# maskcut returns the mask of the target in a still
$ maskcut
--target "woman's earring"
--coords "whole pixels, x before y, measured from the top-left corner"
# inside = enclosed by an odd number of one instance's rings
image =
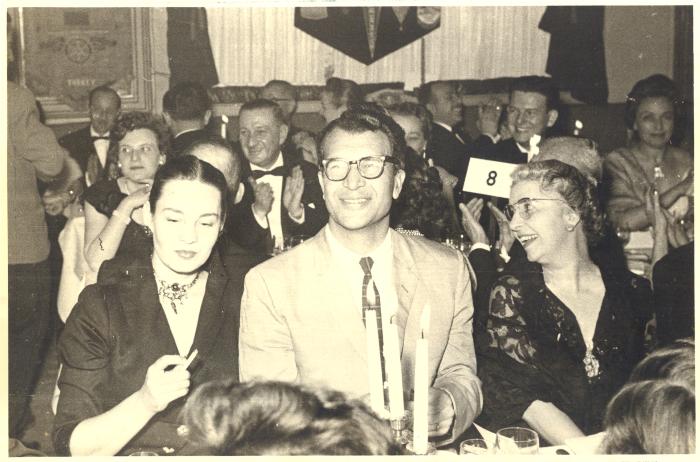
[[[574,226],[570,226],[572,225],[566,227],[567,231],[571,232],[572,230],[573,232]]]
[[[117,165],[120,170],[122,167],[122,163],[120,162],[118,162]]]
[[[164,157],[162,155],[159,159],[159,165],[164,165],[165,161]]]

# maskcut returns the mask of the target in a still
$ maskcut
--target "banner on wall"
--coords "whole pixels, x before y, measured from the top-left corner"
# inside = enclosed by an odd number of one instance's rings
[[[440,26],[441,7],[411,7],[401,6],[399,7],[299,7],[295,9],[295,26],[299,29],[356,60],[368,65],[415,41],[436,29]]]

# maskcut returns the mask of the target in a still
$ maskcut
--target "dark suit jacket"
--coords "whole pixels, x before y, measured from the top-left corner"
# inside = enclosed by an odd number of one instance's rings
[[[508,163],[517,164],[527,163],[527,155],[521,152],[513,138],[501,141],[490,146],[486,143],[482,144],[483,151],[479,155],[479,157]]]
[[[91,155],[96,153],[95,147],[90,134],[90,125],[65,135],[59,139],[59,144],[64,147],[77,162],[82,170],[85,175],[87,170],[88,161]],[[111,139],[108,151],[117,143],[114,139]],[[102,177],[103,179],[107,165],[103,165]],[[99,180],[96,178],[93,184]]]
[[[469,150],[470,146],[461,142],[454,134],[442,126],[434,123],[433,122],[431,134],[426,147],[426,157],[433,160],[435,165],[443,167],[450,173],[459,178],[458,185],[461,189],[468,163]]]
[[[685,245],[672,250],[654,266],[653,275],[654,299],[654,307],[656,315],[658,340],[660,345],[666,345],[677,339],[688,337],[694,337],[694,242]]]
[[[175,157],[181,155],[183,151],[196,141],[203,139],[206,139],[212,136],[206,129],[198,129],[182,133],[172,139],[170,145],[170,156]]]
[[[179,354],[157,294],[157,289],[150,260],[146,255],[135,258],[111,260],[103,264],[97,282],[84,290],[67,321],[59,342],[59,356],[62,366],[58,384],[61,390],[53,435],[55,449],[59,455],[68,455],[70,437],[77,423],[105,412],[142,387],[148,367],[161,356]],[[238,347],[239,313],[244,277],[248,270],[260,261],[257,257],[230,253],[225,258],[214,252],[210,261],[209,276],[195,336],[191,350],[198,349],[198,355],[190,367],[191,377],[190,391],[209,380],[238,378]],[[126,455],[137,448],[161,449],[165,446],[180,451],[185,443],[176,431],[181,422],[179,414],[186,398],[182,398],[173,402],[164,410],[155,415],[137,435],[119,452]]]
[[[302,224],[298,224],[292,220],[283,204],[281,197],[274,199],[280,201],[280,207],[282,230],[285,236],[303,235],[313,236],[328,222],[328,214],[318,178],[318,167],[306,161],[300,161],[293,153],[287,153],[283,149],[282,153],[284,166],[290,171],[296,165],[300,165],[305,181],[302,199],[305,220]],[[254,199],[253,190],[247,180],[250,176],[251,169],[248,161],[243,158],[242,175],[245,192],[242,201],[229,209],[225,231],[234,241],[244,248],[257,254],[268,254],[271,250],[271,233],[269,229],[262,228],[255,219],[252,210]],[[286,175],[283,184],[283,190],[286,183]]]

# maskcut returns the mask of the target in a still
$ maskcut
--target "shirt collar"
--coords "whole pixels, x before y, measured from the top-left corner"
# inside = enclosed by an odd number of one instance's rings
[[[104,134],[98,134],[94,129],[92,125],[90,125],[90,133],[91,137],[110,137],[110,131],[109,131]]]
[[[175,135],[172,137],[175,138],[185,133],[199,130],[201,129],[196,128],[192,128],[190,129],[186,129],[179,132]]]
[[[436,121],[434,121],[434,123],[446,129],[451,132],[453,132],[453,128],[450,126],[444,123]]]
[[[268,168],[264,168],[257,165],[251,163],[251,170],[264,171],[270,171],[278,167],[280,167],[284,166],[283,157],[280,150],[277,159],[273,165]]]
[[[326,225],[325,231],[327,241],[329,244],[332,256],[347,265],[355,265],[359,267],[359,263],[360,259],[367,256],[371,257],[375,264],[380,263],[383,267],[385,263],[390,262],[392,257],[392,245],[391,234],[388,229],[385,237],[380,245],[367,254],[363,255],[358,254],[346,248],[333,234],[329,225]]]

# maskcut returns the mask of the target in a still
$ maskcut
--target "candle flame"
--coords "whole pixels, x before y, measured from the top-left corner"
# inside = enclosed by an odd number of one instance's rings
[[[221,119],[223,124],[227,124],[229,121],[228,117],[224,114],[222,114]]]

